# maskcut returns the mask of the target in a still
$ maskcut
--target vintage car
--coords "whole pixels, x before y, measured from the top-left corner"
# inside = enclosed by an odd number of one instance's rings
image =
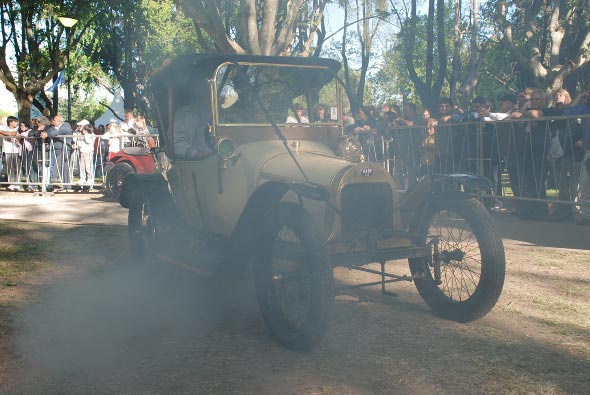
[[[342,112],[345,96],[337,75],[340,65],[336,60],[316,58],[189,54],[164,64],[150,82],[158,117],[161,145],[171,165],[156,174],[130,174],[125,178],[119,202],[129,210],[128,226],[132,254],[137,262],[177,260],[216,269],[222,277],[235,273],[252,273],[261,312],[273,338],[290,349],[309,349],[319,342],[325,331],[335,291],[333,267],[342,266],[378,275],[376,281],[352,286],[381,286],[382,293],[391,294],[384,285],[397,281],[413,281],[424,300],[439,316],[464,323],[477,319],[489,312],[500,296],[505,276],[505,258],[502,242],[486,209],[477,201],[475,191],[491,187],[487,179],[471,174],[429,175],[407,191],[399,191],[389,173],[380,164],[351,161],[359,156],[355,141],[344,134]],[[310,113],[318,102],[330,103],[328,117],[314,122],[296,114],[301,106]],[[400,275],[387,272],[388,260],[409,259],[409,272]]]
[[[151,151],[149,147],[143,147],[133,146],[131,147],[125,147],[114,155],[105,165],[105,172],[106,176],[105,183],[105,191],[107,196],[114,200],[118,200],[124,180],[128,174],[139,173],[153,173],[156,169],[155,153]]]

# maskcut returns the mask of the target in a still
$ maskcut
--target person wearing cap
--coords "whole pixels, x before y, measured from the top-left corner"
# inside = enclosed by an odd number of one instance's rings
[[[93,128],[89,121],[85,120],[85,119],[77,123],[78,129],[81,132],[75,134],[75,143],[79,152],[79,163],[80,177],[79,181],[83,191],[87,191],[93,187],[94,175],[92,167],[93,159],[95,134],[93,132]]]
[[[60,178],[66,190],[70,189],[69,185],[70,181],[70,163],[72,149],[71,144],[71,136],[73,132],[70,124],[64,121],[63,115],[57,114],[52,121],[52,126],[47,132],[52,141],[53,148],[53,152],[50,156],[50,176],[52,182],[59,182],[59,178]]]

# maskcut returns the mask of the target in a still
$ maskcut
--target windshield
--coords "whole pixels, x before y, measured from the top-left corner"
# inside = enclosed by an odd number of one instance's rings
[[[339,109],[339,90],[331,72],[327,69],[314,67],[225,63],[218,68],[215,77],[215,86],[217,94],[215,119],[217,125],[244,124],[254,124],[269,125],[269,115],[276,124],[288,126],[298,124],[329,124],[340,123],[341,113]]]

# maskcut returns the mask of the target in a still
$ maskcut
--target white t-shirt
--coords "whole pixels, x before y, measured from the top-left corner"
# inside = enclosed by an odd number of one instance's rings
[[[14,153],[18,154],[20,149],[20,145],[17,139],[13,137],[6,136],[2,136],[2,150],[5,154],[8,153]],[[14,132],[15,132],[19,129],[17,128],[10,129],[5,125],[0,126],[0,130]]]

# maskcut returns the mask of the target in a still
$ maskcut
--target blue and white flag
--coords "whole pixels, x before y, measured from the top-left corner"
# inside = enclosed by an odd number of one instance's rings
[[[51,92],[55,92],[55,91],[58,87],[58,86],[64,82],[64,75],[65,69],[59,73],[58,77],[51,87],[46,90],[46,91]]]

